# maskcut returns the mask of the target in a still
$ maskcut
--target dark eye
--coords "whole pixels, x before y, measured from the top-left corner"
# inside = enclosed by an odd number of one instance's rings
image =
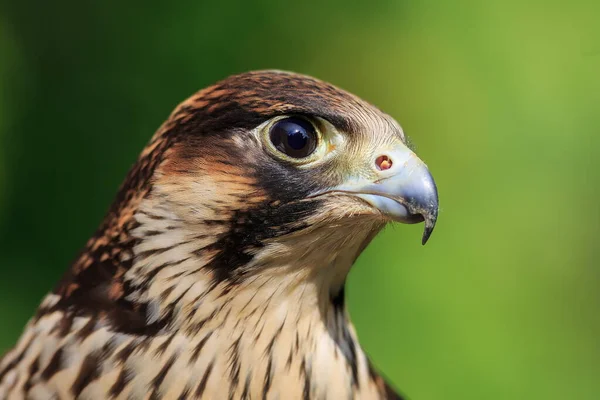
[[[285,154],[293,158],[304,158],[311,154],[315,149],[317,145],[317,135],[314,126],[308,121],[304,119],[296,117],[290,117],[278,121],[270,128],[270,140],[276,149]]]

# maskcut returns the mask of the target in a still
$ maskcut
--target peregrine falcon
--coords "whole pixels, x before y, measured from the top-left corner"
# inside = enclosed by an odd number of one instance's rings
[[[344,283],[355,259],[388,222],[424,223],[423,245],[435,227],[438,211],[437,188],[426,166],[409,147],[402,129],[394,119],[350,93],[311,77],[280,71],[258,71],[232,76],[197,93],[179,105],[151,139],[131,169],[101,225],[52,292],[45,297],[17,343],[0,361],[0,399],[401,399],[371,365],[359,342],[344,305]]]

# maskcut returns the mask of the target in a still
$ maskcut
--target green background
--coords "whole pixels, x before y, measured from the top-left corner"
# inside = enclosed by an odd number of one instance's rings
[[[2,2],[0,10],[0,350],[10,347],[43,295],[52,286],[99,223],[124,175],[148,139],[176,104],[191,93],[230,74],[259,68],[278,68],[310,74],[343,87],[384,109],[400,122],[431,169],[439,187],[441,208],[438,225],[427,247],[420,246],[421,226],[391,226],[364,252],[350,278],[347,300],[362,343],[384,374],[413,399],[600,399],[600,280],[598,236],[600,232],[600,159],[600,1],[393,1],[366,3],[354,1],[307,2],[193,1],[160,4],[108,1],[36,1]]]

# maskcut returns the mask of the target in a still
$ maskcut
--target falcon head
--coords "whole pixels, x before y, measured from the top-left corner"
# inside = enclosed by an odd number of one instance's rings
[[[215,253],[208,263],[220,278],[238,278],[250,273],[252,269],[278,264],[275,260],[288,257],[302,259],[310,254],[327,262],[330,255],[343,249],[355,256],[387,222],[417,223],[424,221],[423,245],[427,241],[435,225],[438,211],[438,198],[435,184],[426,166],[409,147],[401,127],[389,116],[353,95],[314,78],[280,71],[258,71],[231,77],[199,93],[179,106],[154,141],[165,140],[170,142],[150,180],[150,196],[157,198],[146,211],[151,214],[154,208],[167,211],[176,219],[185,221],[189,229],[219,238],[206,249]]]
[[[233,76],[199,92],[178,106],[152,139],[129,174],[103,224],[57,289],[64,302],[84,304],[97,309],[102,302],[113,313],[112,304],[119,299],[140,315],[142,326],[156,319],[147,314],[167,315],[164,304],[140,311],[139,304],[152,304],[160,293],[164,300],[201,280],[229,288],[254,276],[268,277],[277,283],[286,280],[318,282],[332,298],[340,292],[351,265],[371,239],[389,222],[415,223],[424,222],[423,244],[427,241],[436,223],[438,202],[436,186],[426,166],[410,148],[401,127],[390,117],[366,102],[332,85],[307,76],[278,71],[259,71]]]

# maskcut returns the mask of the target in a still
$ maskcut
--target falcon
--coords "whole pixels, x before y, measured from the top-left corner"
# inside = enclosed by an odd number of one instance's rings
[[[150,140],[127,176],[102,224],[52,292],[46,296],[15,346],[0,361],[0,399],[401,399],[375,370],[360,345],[344,305],[344,283],[355,259],[388,222],[424,223],[423,245],[437,223],[438,192],[426,165],[412,151],[400,126],[389,116],[359,98],[320,80],[290,72],[258,71],[232,76],[199,92],[180,104]]]

